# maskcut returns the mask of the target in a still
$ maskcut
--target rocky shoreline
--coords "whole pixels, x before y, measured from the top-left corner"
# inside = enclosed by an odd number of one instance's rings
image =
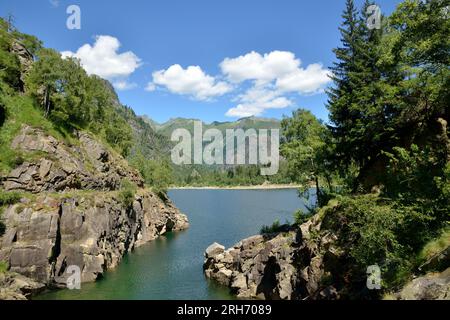
[[[333,211],[332,204],[301,225],[285,232],[253,236],[243,240],[228,249],[215,242],[205,250],[204,273],[206,277],[226,287],[240,299],[292,300],[385,299],[407,300],[414,299],[429,299],[450,300],[450,268],[437,273],[428,273],[414,279],[397,292],[382,296],[379,291],[367,289],[367,273],[357,271],[348,253],[348,244],[340,243],[339,239],[345,231],[345,221],[331,221],[336,218],[325,211]]]

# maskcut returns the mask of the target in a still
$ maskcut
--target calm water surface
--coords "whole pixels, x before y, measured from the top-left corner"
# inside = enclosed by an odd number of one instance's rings
[[[82,284],[82,290],[60,290],[41,295],[36,299],[178,299],[191,300],[214,299],[232,299],[227,289],[216,285],[205,278],[202,269],[204,250],[212,243],[216,241],[228,247],[242,239],[258,233],[262,225],[270,225],[277,219],[281,222],[292,221],[293,211],[305,208],[303,201],[298,197],[296,189],[287,190],[170,190],[169,196],[180,210],[188,216],[191,227],[185,231],[165,235],[156,240],[138,248],[126,256],[116,269],[106,272],[103,278],[95,283]]]

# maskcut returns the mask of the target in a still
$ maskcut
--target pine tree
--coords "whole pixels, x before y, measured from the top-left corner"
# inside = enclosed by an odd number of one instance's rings
[[[348,152],[347,147],[347,141],[348,133],[352,126],[352,123],[350,107],[355,99],[352,93],[351,81],[350,79],[351,73],[355,71],[354,61],[356,53],[356,39],[358,31],[357,24],[357,14],[353,0],[347,0],[345,10],[342,16],[343,22],[340,28],[342,46],[333,50],[338,61],[334,63],[334,66],[330,68],[333,73],[332,78],[334,85],[328,92],[329,97],[328,106],[330,113],[330,119],[334,125],[332,129],[337,142],[336,147],[336,161],[346,163]]]
[[[379,44],[382,31],[378,29],[369,29],[367,25],[368,15],[367,8],[372,4],[367,0],[358,16],[352,0],[348,0],[343,16],[344,20],[341,30],[343,47],[333,50],[338,61],[332,69],[333,75],[334,87],[329,90],[329,99],[328,106],[330,113],[330,118],[333,124],[332,128],[336,142],[336,155],[340,165],[348,166],[352,161],[356,163],[360,170],[360,176],[358,180],[363,180],[366,170],[376,162],[385,142],[383,134],[380,130],[385,124],[385,118],[382,105],[379,98],[382,94],[380,90],[379,82],[382,77],[382,71],[378,68],[379,52]]]

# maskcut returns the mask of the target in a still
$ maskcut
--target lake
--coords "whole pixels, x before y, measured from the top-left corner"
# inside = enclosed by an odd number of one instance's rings
[[[198,300],[233,299],[226,288],[217,285],[204,277],[203,272],[204,251],[212,242],[218,242],[228,248],[244,238],[257,234],[263,225],[269,225],[278,219],[281,223],[292,221],[294,212],[299,209],[305,209],[304,202],[298,196],[296,189],[263,190],[170,190],[169,196],[178,208],[189,217],[190,227],[187,231],[170,233],[138,248],[126,255],[118,267],[105,273],[102,279],[94,283],[82,284],[81,290],[59,290],[40,295],[37,299],[85,299],[89,300],[106,299],[152,299],[171,300],[175,299]]]

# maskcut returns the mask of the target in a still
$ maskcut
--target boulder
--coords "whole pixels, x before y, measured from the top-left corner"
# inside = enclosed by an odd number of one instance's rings
[[[211,244],[205,251],[205,256],[207,259],[212,258],[224,252],[225,251],[225,247],[215,242],[216,243]]]
[[[0,273],[0,300],[25,300],[29,298],[33,295],[39,293],[45,289],[45,285],[19,274],[11,272],[6,272],[4,273]]]
[[[220,284],[225,286],[229,286],[231,282],[232,273],[234,273],[230,270],[225,268],[222,268],[213,274],[212,278]]]
[[[291,299],[293,292],[293,283],[295,283],[295,268],[291,265],[292,251],[289,246],[293,238],[293,234],[281,234],[266,240],[263,236],[257,235],[243,240],[231,248],[225,251],[223,247],[216,243],[208,247],[205,254],[207,258],[204,265],[205,276],[214,280],[221,284],[229,287],[240,298],[263,298]]]
[[[450,267],[441,273],[429,273],[424,276],[417,278],[413,280],[408,284],[396,295],[397,299],[404,300],[450,300]]]

